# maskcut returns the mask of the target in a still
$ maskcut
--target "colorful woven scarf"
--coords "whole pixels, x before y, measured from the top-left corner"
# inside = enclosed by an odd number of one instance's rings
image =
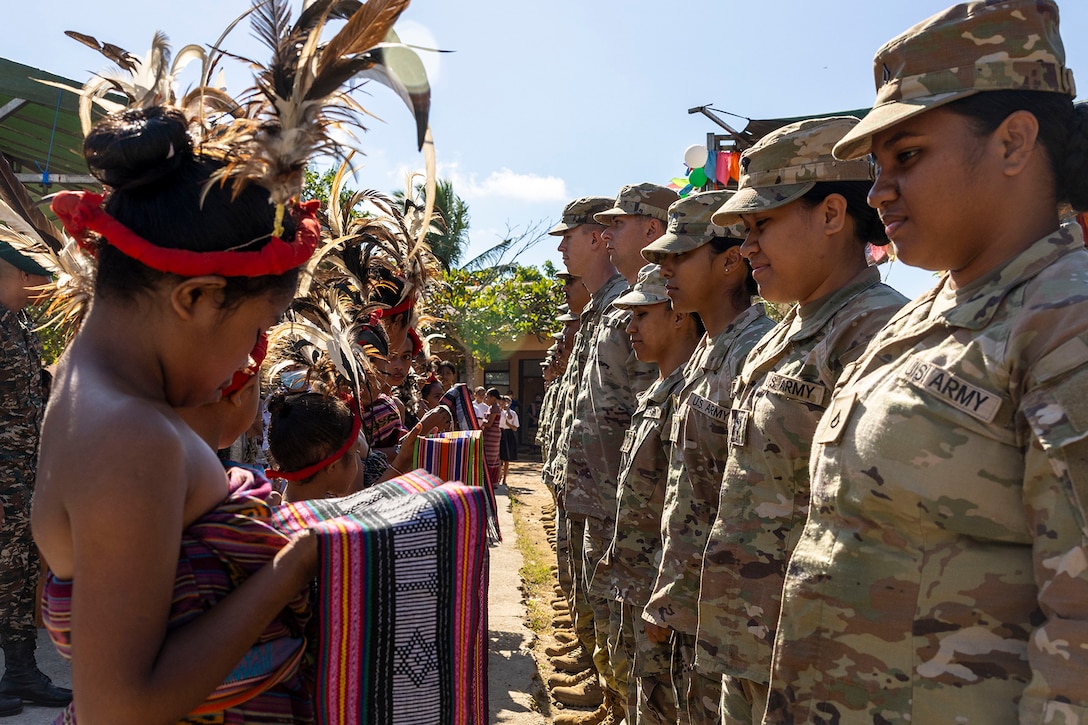
[[[276,519],[288,531],[311,527],[319,537],[318,619],[319,623],[316,712],[318,723],[354,724],[467,725],[487,722],[487,613],[488,547],[485,535],[486,507],[483,489],[442,481],[417,470],[344,499],[302,502],[282,507]]]
[[[488,510],[488,538],[494,543],[502,540],[498,521],[494,487],[486,471],[483,432],[478,430],[468,430],[445,433],[417,438],[412,464],[445,481],[457,481],[467,485],[480,487],[485,491]]]

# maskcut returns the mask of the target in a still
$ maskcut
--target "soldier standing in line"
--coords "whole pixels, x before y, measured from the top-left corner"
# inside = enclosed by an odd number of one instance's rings
[[[570,354],[559,397],[557,457],[553,470],[559,510],[565,514],[565,492],[571,469],[569,457],[574,440],[572,436],[577,417],[575,402],[595,332],[608,305],[618,293],[622,280],[609,260],[605,243],[601,237],[604,227],[593,220],[593,214],[611,207],[613,199],[609,197],[584,197],[570,202],[564,209],[561,221],[548,232],[553,235],[563,237],[559,247],[567,272],[579,279],[591,296],[580,315],[580,322]],[[577,674],[593,668],[592,653],[595,641],[593,611],[579,582],[581,576],[584,518],[567,516],[567,536],[571,572],[570,611],[573,616],[569,624],[573,626],[580,646],[566,655],[552,660],[557,669]],[[597,706],[604,700],[595,674],[573,688],[557,687],[551,692],[561,703],[576,706]]]
[[[626,328],[631,312],[614,308],[610,303],[636,281],[642,262],[637,252],[664,232],[668,205],[678,197],[675,191],[654,184],[624,185],[611,208],[593,215],[596,222],[609,225],[601,234],[604,249],[595,250],[615,273],[593,296],[593,301],[602,303],[603,315],[589,343],[585,369],[580,374],[568,458],[564,505],[568,516],[584,520],[582,576],[575,582],[592,608],[595,633],[593,660],[607,687],[606,718],[622,719],[626,700],[628,662],[610,660],[609,639],[615,641],[621,609],[611,596],[605,576],[597,585],[597,567],[615,531],[616,488],[619,472],[620,450],[635,407],[635,396],[650,385],[657,374],[653,366],[641,363],[634,357]]]
[[[45,403],[40,340],[30,328],[23,311],[36,295],[34,288],[48,283],[50,272],[29,257],[22,255],[5,242],[0,242],[0,505],[0,644],[4,650],[5,668],[0,684],[0,717],[21,712],[23,701],[58,708],[71,701],[71,691],[54,685],[37,667],[35,656],[37,637],[35,606],[40,560],[31,532],[30,521],[40,429]]]
[[[796,303],[782,321],[751,350],[734,386],[725,470],[716,515],[702,559],[695,661],[697,671],[723,681],[724,721],[730,725],[749,724],[761,717],[765,708],[772,644],[778,620],[782,583],[787,562],[807,517],[809,497],[809,457],[813,433],[844,367],[857,359],[870,339],[907,300],[881,281],[877,268],[868,264],[866,245],[888,243],[878,216],[865,200],[872,181],[869,161],[836,162],[831,153],[833,145],[858,123],[854,117],[834,117],[797,122],[772,132],[742,154],[740,187],[712,217],[719,225],[742,222],[749,233],[740,250],[752,266],[761,297],[775,303]]]
[[[814,435],[810,514],[786,573],[765,721],[773,723],[1084,723],[1088,710],[1088,260],[1081,228],[1061,212],[1088,209],[1088,106],[1074,104],[1075,88],[1059,32],[1059,8],[1049,0],[962,3],[930,17],[884,45],[874,57],[875,107],[833,149],[839,159],[873,158],[877,175],[869,195],[902,262],[943,273],[934,288],[908,303],[873,339],[859,360],[845,370]]]
[[[644,671],[672,682],[679,723],[718,723],[721,677],[708,678],[694,671],[700,562],[718,500],[718,492],[727,454],[727,419],[732,383],[749,351],[773,325],[761,305],[751,305],[755,290],[750,271],[739,253],[744,234],[740,226],[726,227],[713,223],[712,216],[732,192],[710,191],[688,196],[669,209],[669,233],[643,250],[645,259],[660,264],[674,310],[697,314],[707,330],[685,370],[685,379],[668,437],[671,453],[662,518],[662,546],[658,569],[644,608],[645,629],[635,630],[640,649],[646,653]]]
[[[658,380],[640,396],[623,445],[620,477],[618,481],[615,535],[609,546],[596,576],[607,579],[612,597],[620,603],[621,615],[614,647],[624,654],[610,654],[612,661],[626,660],[631,663],[626,708],[628,725],[674,725],[677,719],[676,706],[667,658],[662,668],[657,656],[661,648],[637,647],[647,638],[635,636],[635,630],[644,630],[642,612],[656,575],[661,548],[661,521],[670,453],[668,438],[676,401],[684,380],[683,369],[705,331],[697,315],[673,311],[658,265],[645,265],[633,289],[615,300],[614,307],[632,312],[627,329],[638,361],[658,365]]]

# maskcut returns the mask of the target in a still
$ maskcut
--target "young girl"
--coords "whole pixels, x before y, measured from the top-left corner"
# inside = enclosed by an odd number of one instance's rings
[[[502,410],[499,404],[500,394],[496,388],[492,388],[486,391],[485,403],[488,407],[487,418],[480,418],[483,431],[483,443],[485,459],[489,478],[494,486],[499,481],[500,465],[500,458],[499,454],[501,435],[501,429],[499,425],[499,419],[502,414]]]
[[[517,433],[520,423],[517,412],[511,408],[512,400],[510,396],[502,396],[501,401],[502,412],[500,417],[499,426],[501,431],[500,448],[500,459],[502,463],[501,474],[502,484],[506,485],[510,461],[517,461],[518,455],[518,446]]]
[[[294,294],[297,272],[318,243],[318,224],[309,205],[283,218],[284,232],[274,237],[275,209],[265,188],[252,184],[241,190],[207,182],[220,163],[194,153],[183,114],[170,108],[149,108],[109,116],[90,132],[84,149],[92,172],[112,190],[106,201],[88,192],[61,194],[53,204],[72,236],[97,245],[98,265],[94,303],[60,363],[43,429],[33,524],[35,538],[50,567],[43,612],[57,645],[71,654],[75,702],[68,714],[88,722],[132,723],[175,722],[191,714],[218,713],[235,721],[252,711],[267,714],[268,722],[291,722],[310,717],[310,696],[298,673],[306,616],[303,590],[316,570],[316,541],[305,533],[290,542],[266,526],[267,508],[257,496],[269,487],[231,486],[213,450],[173,410],[215,401],[247,359],[260,333],[275,322]],[[219,560],[201,537],[213,530],[225,536],[251,536],[244,564]],[[220,688],[249,650],[257,647],[274,667],[237,674],[244,681]],[[199,581],[210,582],[210,591],[193,591]]]
[[[878,172],[869,197],[904,263],[945,271],[936,287],[904,307],[845,371],[814,436],[811,511],[787,573],[772,668],[767,722],[1006,723],[1079,722],[1088,716],[1088,547],[1086,539],[1088,476],[1088,257],[1079,227],[1061,222],[1061,205],[1088,209],[1088,108],[1073,106],[1074,87],[1058,31],[1058,9],[1050,0],[1013,0],[955,6],[913,27],[878,50],[874,64],[878,91],[876,107],[834,149],[841,158],[873,157]]]
[[[284,501],[291,502],[350,495],[358,489],[361,449],[360,420],[344,400],[317,392],[288,393],[278,392],[270,397],[268,404],[270,419],[268,433],[269,451],[278,469],[267,472],[270,477],[285,479]]]
[[[723,681],[726,723],[749,723],[761,717],[765,706],[770,657],[786,563],[807,514],[809,493],[808,462],[812,436],[842,369],[857,358],[869,340],[907,299],[881,282],[877,269],[867,265],[866,244],[887,244],[877,215],[864,201],[872,176],[867,161],[835,162],[831,147],[858,123],[852,116],[801,121],[772,132],[743,153],[741,186],[714,217],[718,223],[743,222],[748,234],[739,252],[747,259],[761,296],[775,303],[796,302],[782,321],[754,346],[738,376],[729,412],[728,451],[717,510],[703,559],[699,602],[696,668]]]

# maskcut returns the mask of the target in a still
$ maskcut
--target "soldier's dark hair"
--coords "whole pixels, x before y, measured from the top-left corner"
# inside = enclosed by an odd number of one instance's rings
[[[270,419],[268,434],[269,451],[278,469],[284,471],[297,471],[319,462],[341,448],[350,436],[353,426],[353,413],[347,404],[339,398],[315,392],[277,392],[270,397],[268,404]],[[313,475],[304,481],[312,480]]]
[[[110,191],[103,208],[116,220],[147,241],[160,247],[193,251],[258,250],[272,238],[275,211],[266,188],[250,184],[236,194],[231,183],[206,185],[212,173],[222,167],[222,162],[195,154],[182,112],[168,107],[126,110],[103,118],[91,131],[84,142],[84,155],[92,174]],[[151,269],[102,242],[97,251],[96,295],[130,300],[164,280],[179,277]],[[283,274],[255,277],[228,277],[223,293],[223,308],[229,309],[248,297],[291,292],[297,287],[298,270]],[[294,219],[285,218],[283,239],[292,240],[296,227]]]
[[[829,182],[817,182],[813,188],[797,200],[811,208],[817,205],[833,194],[837,194],[845,199],[847,206],[847,213],[854,222],[855,232],[855,239],[863,244],[868,243],[881,246],[889,243],[877,210],[868,204],[867,197],[872,185],[870,181],[831,181]]]
[[[1039,122],[1039,140],[1046,151],[1055,179],[1055,190],[1058,203],[1067,202],[1076,210],[1088,209],[1088,103],[1074,104],[1068,95],[1053,92],[1014,90],[984,91],[952,102],[944,107],[972,121],[977,134],[981,137],[990,135],[1012,113],[1022,110],[1032,113]]]
[[[705,326],[697,312],[690,312],[689,315],[694,320],[697,337],[701,339],[706,332]]]
[[[721,254],[730,248],[736,246],[742,245],[745,239],[730,237],[714,237],[708,243],[715,255]],[[746,282],[746,290],[750,296],[754,296],[758,294],[758,286],[755,281],[750,267],[744,262],[747,271]],[[701,319],[699,323],[702,327]]]

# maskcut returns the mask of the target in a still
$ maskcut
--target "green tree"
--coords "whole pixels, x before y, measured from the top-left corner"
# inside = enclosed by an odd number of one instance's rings
[[[446,272],[459,266],[464,251],[468,247],[469,211],[468,204],[454,192],[451,179],[437,179],[434,210],[436,218],[432,224],[437,228],[426,236],[430,245],[432,254],[439,260]],[[399,190],[393,193],[393,198],[403,202],[405,198],[405,191]],[[421,186],[417,185],[416,190],[417,195],[421,194]]]

